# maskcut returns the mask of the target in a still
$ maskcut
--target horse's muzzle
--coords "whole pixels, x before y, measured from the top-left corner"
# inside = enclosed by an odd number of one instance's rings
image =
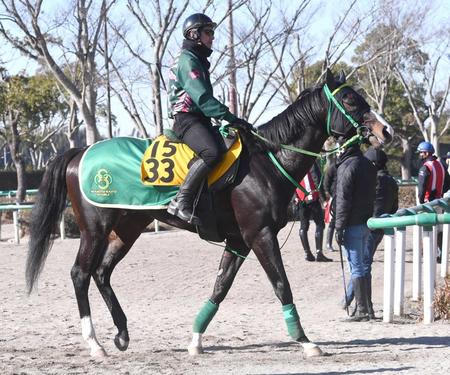
[[[377,138],[378,142],[382,145],[386,145],[390,143],[393,139],[394,133],[393,127],[380,115],[372,110],[365,116],[368,119],[363,123],[367,124],[372,134]]]

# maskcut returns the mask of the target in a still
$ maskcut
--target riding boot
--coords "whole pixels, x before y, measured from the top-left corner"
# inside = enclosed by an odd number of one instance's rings
[[[315,261],[315,257],[314,256],[311,252],[308,239],[307,232],[306,230],[302,229],[300,229],[299,233],[302,245],[305,252],[305,259],[308,261]]]
[[[354,290],[355,297],[356,303],[356,309],[355,314],[351,317],[347,318],[347,322],[354,322],[369,321],[368,306],[367,286],[367,282],[365,277],[358,277],[356,278],[352,278],[352,282]]]
[[[198,217],[194,216],[194,210],[193,205],[195,196],[202,182],[207,176],[211,169],[202,159],[199,159],[193,163],[188,172],[184,181],[180,187],[180,189],[176,197],[171,202],[167,210],[170,214],[174,215],[187,222],[194,225],[200,225],[200,221]]]
[[[334,226],[330,225],[329,224],[327,231],[327,243],[326,247],[328,251],[332,252],[336,250],[333,247],[333,246]]]
[[[329,258],[328,258],[324,255],[322,250],[323,240],[323,228],[317,228],[315,234],[316,254],[316,261],[319,262],[330,262],[333,260]]]

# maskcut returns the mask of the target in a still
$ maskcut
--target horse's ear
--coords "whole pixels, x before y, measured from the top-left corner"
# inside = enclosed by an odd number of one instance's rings
[[[339,76],[338,80],[340,84],[344,84],[346,82],[346,78],[345,74],[343,70],[341,70]]]
[[[329,89],[332,91],[338,87],[338,85],[333,74],[329,68],[327,68],[326,75],[326,83]]]

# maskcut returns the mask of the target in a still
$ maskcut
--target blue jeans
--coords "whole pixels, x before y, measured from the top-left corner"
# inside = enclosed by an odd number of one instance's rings
[[[351,273],[351,279],[370,275],[371,271],[371,266],[373,257],[372,250],[368,245],[368,240],[370,232],[366,224],[356,225],[345,228],[344,241],[344,247],[346,251]]]
[[[383,238],[384,232],[382,231],[373,231],[369,230],[369,232],[365,241],[366,244],[362,252],[362,256],[360,257],[353,256],[353,260],[361,260],[363,264],[362,270],[365,270],[363,276],[367,276],[371,275],[372,269],[373,257],[378,246]],[[354,297],[352,280],[350,279],[347,285],[347,302],[348,306],[352,302]],[[350,272],[353,278],[361,276],[358,275],[354,275],[351,259],[348,255],[348,251],[346,251],[347,257],[349,260]],[[343,243],[345,248],[346,244],[350,250],[352,246],[355,247],[355,245],[352,245],[350,240],[349,244]],[[347,236],[347,230],[351,228],[358,228],[361,226],[357,226],[349,227],[345,232],[345,236]],[[355,229],[355,234],[350,237],[358,236],[358,231],[359,230]],[[344,236],[344,242],[345,242],[346,238]],[[354,242],[358,244],[358,241]],[[365,230],[362,231],[365,233]]]

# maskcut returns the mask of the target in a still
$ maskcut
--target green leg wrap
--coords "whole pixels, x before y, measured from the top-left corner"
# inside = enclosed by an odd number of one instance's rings
[[[193,333],[204,333],[207,327],[218,310],[219,306],[213,303],[212,301],[208,300],[197,315],[193,327]]]
[[[294,304],[282,305],[283,315],[287,326],[288,332],[292,339],[297,340],[305,336],[302,326],[301,327],[299,316],[297,312],[296,308]]]

